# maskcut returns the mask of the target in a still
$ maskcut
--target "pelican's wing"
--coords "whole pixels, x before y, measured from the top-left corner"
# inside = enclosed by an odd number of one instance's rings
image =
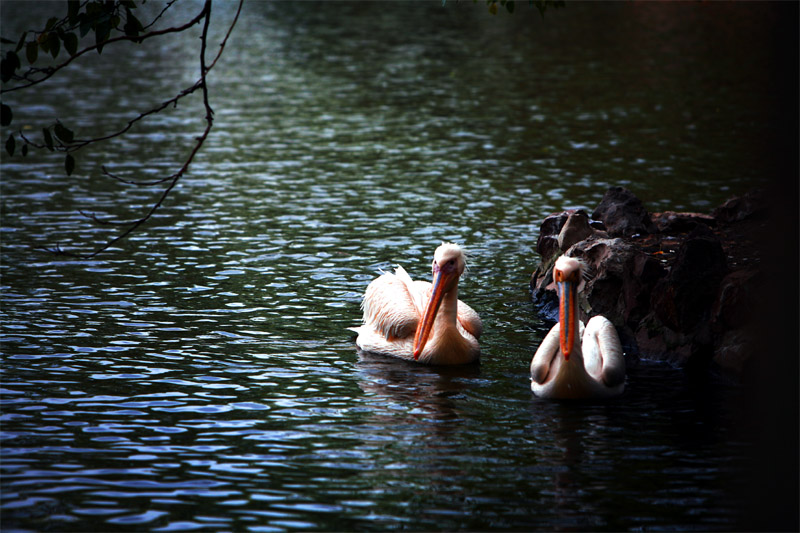
[[[482,332],[482,322],[477,312],[472,309],[471,307],[460,300],[458,300],[457,311],[457,317],[460,325],[476,339],[479,339]]]
[[[530,367],[531,377],[535,383],[542,384],[546,382],[554,357],[559,353],[559,341],[560,325],[556,323],[542,341],[533,358]]]
[[[608,387],[614,387],[623,383],[625,376],[625,362],[621,343],[616,329],[608,319],[602,316],[595,316],[588,322],[582,338],[582,345],[586,369],[588,373],[598,380],[602,380]]]
[[[395,269],[395,277],[404,283],[408,292],[410,299],[417,310],[417,314],[421,317],[431,293],[432,285],[430,282],[422,281],[418,280],[414,281],[401,265],[397,265]]]
[[[401,339],[414,335],[420,316],[414,297],[410,291],[414,286],[414,282],[409,286],[410,279],[403,269],[398,266],[398,275],[386,273],[373,280],[366,289],[362,304],[364,324],[375,330],[388,340]]]

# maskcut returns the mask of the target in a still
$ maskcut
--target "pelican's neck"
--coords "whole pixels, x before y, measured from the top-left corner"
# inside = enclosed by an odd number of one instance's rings
[[[434,323],[434,331],[429,342],[430,352],[427,362],[438,364],[452,364],[468,362],[474,360],[478,354],[477,343],[473,347],[461,332],[458,323],[458,291],[455,287],[444,295]]]
[[[456,284],[451,290],[444,294],[435,325],[442,329],[451,327],[455,328],[457,323],[458,295],[458,285]]]

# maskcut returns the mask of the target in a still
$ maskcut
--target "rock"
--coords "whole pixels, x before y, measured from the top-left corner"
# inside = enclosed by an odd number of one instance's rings
[[[730,199],[714,210],[712,214],[713,217],[723,223],[731,223],[744,220],[751,217],[765,214],[766,207],[762,190],[755,189],[742,196]]]
[[[633,338],[634,334],[631,324],[636,324],[649,310],[651,292],[657,281],[666,275],[659,261],[648,256],[632,243],[620,238],[612,239],[604,238],[602,232],[595,232],[592,236],[577,243],[567,250],[567,255],[581,259],[588,277],[580,286],[580,304],[583,321],[597,314],[605,316],[618,328],[621,338]],[[556,322],[558,315],[558,302],[552,277],[556,255],[539,265],[531,280],[532,295],[538,312],[549,321]],[[634,342],[629,342],[630,354],[638,351]]]
[[[763,274],[755,268],[747,268],[731,272],[721,281],[719,293],[712,310],[711,329],[715,337],[713,362],[726,373],[734,375],[741,375],[747,362],[756,355],[758,348],[758,332],[755,325],[757,316],[764,316],[763,301],[761,297],[765,288],[765,279]]]
[[[752,322],[756,314],[762,312],[760,295],[764,294],[765,286],[764,275],[757,269],[752,267],[731,272],[721,281],[718,295],[712,310],[712,322],[716,331],[721,332],[728,329],[741,328],[746,326]]]
[[[727,272],[726,258],[719,240],[707,230],[700,230],[705,226],[698,226],[689,234],[680,247],[669,275],[659,281],[655,288],[651,305],[657,316],[664,324],[676,331],[691,333],[702,321],[709,322],[712,307],[722,279]]]
[[[588,278],[580,285],[582,320],[598,314],[604,315],[616,326],[627,354],[671,362],[687,369],[689,374],[707,371],[713,366],[730,375],[741,377],[758,353],[757,330],[753,325],[754,315],[759,313],[765,281],[760,265],[759,230],[763,227],[761,197],[757,192],[726,202],[712,214],[663,212],[650,216],[636,197],[620,186],[608,190],[592,217],[602,219],[608,232],[597,229],[582,210],[551,214],[543,223],[537,246],[542,259],[531,279],[531,293],[536,309],[545,320],[555,322],[558,315],[558,302],[552,277],[553,264],[560,253],[579,258],[584,263]]]
[[[593,211],[592,218],[603,222],[609,235],[613,237],[627,237],[657,232],[658,230],[640,200],[628,190],[622,187],[611,187],[606,192],[598,207]]]
[[[664,211],[666,212],[652,214],[651,218],[659,233],[671,233],[669,234],[688,232],[695,228],[699,224],[703,224],[707,226],[715,226],[717,222],[713,216],[699,213],[679,213],[672,211]]]
[[[562,228],[573,211],[559,212],[561,213],[552,214],[545,218],[541,226],[536,249],[543,261],[548,261],[555,256],[559,255],[560,251],[558,243],[558,237]]]
[[[588,214],[582,210],[578,210],[570,214],[558,235],[557,240],[559,249],[564,252],[574,244],[587,239],[594,234],[594,230],[590,227]]]

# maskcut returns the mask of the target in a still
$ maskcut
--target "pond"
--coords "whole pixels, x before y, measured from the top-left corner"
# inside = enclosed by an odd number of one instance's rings
[[[427,3],[249,2],[209,83],[216,122],[207,143],[176,190],[148,224],[108,252],[92,259],[70,259],[34,249],[54,245],[84,251],[115,236],[118,229],[93,225],[77,211],[127,218],[139,216],[156,198],[155,190],[127,187],[101,175],[101,164],[125,176],[153,179],[174,172],[205,125],[200,101],[183,102],[119,139],[78,154],[75,174],[64,176],[62,155],[46,153],[2,160],[2,521],[6,531],[531,530],[741,529],[753,446],[740,429],[741,390],[732,384],[689,381],[680,369],[631,357],[625,395],[606,403],[562,403],[537,400],[530,391],[528,363],[549,326],[534,314],[528,291],[540,222],[550,213],[579,206],[592,211],[609,185],[629,187],[652,210],[709,211],[732,195],[743,193],[770,172],[771,121],[779,111],[769,97],[774,71],[771,33],[777,14],[769,4],[573,4],[541,15],[525,3],[492,16],[483,2]],[[459,295],[482,315],[481,364],[450,368],[426,367],[357,353],[349,327],[359,323],[362,292],[379,271],[401,263],[415,279],[429,279],[432,252],[443,239],[466,246],[470,265]],[[18,123],[38,125],[60,116],[80,137],[112,129],[191,84],[197,76],[196,40],[185,36],[123,54],[108,49],[30,95],[8,93]],[[3,37],[47,19],[47,6],[3,2]],[[236,9],[232,2],[213,6],[217,40]],[[189,2],[177,7],[190,15],[201,5]]]

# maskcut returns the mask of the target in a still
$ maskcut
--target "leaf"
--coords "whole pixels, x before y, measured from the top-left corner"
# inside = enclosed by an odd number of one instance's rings
[[[12,121],[13,115],[10,106],[4,104],[0,104],[0,125],[4,126],[8,126]]]
[[[515,4],[514,0],[509,0],[505,5],[506,8],[509,13],[513,13],[515,8]]]
[[[78,20],[78,16],[80,8],[80,0],[68,0],[68,20],[70,24],[74,26]]]
[[[23,144],[21,151],[21,152],[23,156],[27,156],[28,150],[28,144],[26,143],[27,144]]]
[[[107,18],[98,22],[95,28],[95,39],[98,53],[102,53],[102,49],[110,34],[111,28],[110,19],[109,21]]]
[[[64,46],[70,56],[74,56],[77,51],[79,40],[75,33],[70,33],[64,34],[63,38]]]
[[[127,9],[126,16],[126,22],[124,26],[124,30],[126,35],[130,37],[136,37],[143,29],[141,22]]]
[[[496,15],[497,11],[497,4],[496,2],[492,2],[489,6],[489,11],[492,15]]]
[[[35,63],[38,57],[38,51],[39,47],[36,41],[32,41],[26,44],[26,57],[30,65],[31,64]]]
[[[48,150],[53,151],[53,141],[52,136],[48,128],[43,128],[43,132],[44,140],[45,144],[48,149]]]
[[[84,37],[92,28],[92,20],[84,12],[78,15],[79,21],[79,29],[80,37]]]
[[[67,154],[65,160],[65,169],[68,176],[71,175],[75,167],[75,161],[74,157],[70,154]]]
[[[48,53],[49,51],[49,34],[45,32],[41,34],[37,39],[38,45],[39,43],[40,48],[43,52]]]
[[[62,141],[67,144],[72,142],[74,138],[74,133],[69,129],[64,126],[59,122],[55,123],[54,131],[55,135]]]
[[[51,32],[48,37],[48,45],[50,52],[51,56],[55,59],[60,51],[60,41],[56,32]]]
[[[0,62],[0,78],[3,82],[7,82],[14,76],[16,69],[20,67],[19,58],[16,53],[12,51],[8,51],[5,57]]]
[[[15,148],[15,140],[13,134],[10,134],[5,144],[6,151],[7,151],[10,156],[13,156]]]
[[[23,32],[17,44],[15,51],[19,51],[25,44],[25,39],[27,35],[27,32]]]
[[[45,30],[50,31],[56,25],[58,21],[58,17],[52,17],[47,21],[46,25]]]

